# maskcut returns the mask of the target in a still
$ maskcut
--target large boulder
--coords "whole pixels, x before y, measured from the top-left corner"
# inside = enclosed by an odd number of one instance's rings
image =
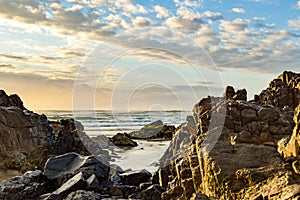
[[[149,182],[149,181],[151,177],[152,176],[150,172],[144,169],[145,170],[137,171],[136,171],[120,174],[120,176],[122,184],[129,185],[139,186],[140,184],[145,182]]]
[[[164,125],[162,121],[160,120],[158,120],[151,123],[144,126],[144,127],[137,131],[134,131],[130,133],[129,134],[132,139],[168,139],[168,140],[172,139],[172,137],[175,131],[176,130],[174,126],[172,126]]]
[[[60,187],[55,191],[48,195],[45,199],[46,200],[61,200],[65,198],[70,193],[81,189],[85,189],[87,184],[83,176],[82,172],[80,172],[67,181]]]
[[[113,136],[110,140],[114,145],[119,146],[123,146],[134,147],[138,145],[137,143],[130,138],[130,135],[119,133],[117,133],[117,134]]]
[[[47,178],[51,180],[55,179],[59,182],[58,184],[63,182],[75,174],[82,172],[84,177],[86,179],[92,175],[95,174],[97,178],[100,182],[103,181],[108,180],[109,174],[109,165],[108,161],[104,158],[93,156],[88,156],[84,157],[76,153],[69,153],[62,155],[51,158],[46,162],[44,169],[44,173]]]

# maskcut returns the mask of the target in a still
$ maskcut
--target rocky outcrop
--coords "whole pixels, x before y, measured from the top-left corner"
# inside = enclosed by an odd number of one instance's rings
[[[22,110],[26,110],[26,108],[24,106],[22,101],[18,95],[14,94],[13,94],[9,96],[8,96],[4,90],[0,90],[0,106],[5,107],[17,107],[21,109]]]
[[[300,74],[285,72],[276,79],[270,83],[269,87],[252,101],[247,102],[246,96],[247,92],[243,89],[236,92],[233,87],[227,87],[223,98],[209,97],[203,99],[195,105],[193,117],[179,128],[166,152],[160,161],[161,169],[153,175],[152,182],[161,186],[167,190],[162,195],[162,199],[185,199],[196,198],[205,195],[218,199],[290,199],[300,195],[300,179],[297,174],[300,170],[298,161],[299,149],[299,107],[296,110],[293,122],[294,108],[299,104]],[[278,153],[277,148],[282,149]],[[286,156],[285,160],[281,155]]]
[[[13,95],[9,96],[2,90],[0,92],[0,156],[2,160],[0,168],[20,169],[26,160],[29,154],[39,146],[50,144],[52,144],[54,137],[53,133],[52,128],[49,124],[46,115],[39,115],[28,110],[23,106],[23,102],[21,100],[17,95]]]
[[[168,140],[172,139],[172,137],[176,129],[175,126],[172,126],[164,125],[162,121],[160,120],[158,120],[146,125],[142,128],[140,130],[129,133],[132,139],[142,139],[140,140],[147,139],[164,139]]]
[[[260,95],[256,96],[255,99],[259,104],[268,105],[272,105],[281,108],[288,107],[292,109],[293,109],[297,106],[298,106],[300,95],[300,84],[299,86],[300,80],[300,74],[287,71],[286,71],[275,79],[269,83],[269,87],[261,92]]]
[[[42,169],[48,158],[70,152],[76,152],[83,155],[90,155],[90,152],[108,156],[108,152],[104,150],[100,141],[92,141],[86,134],[82,125],[78,122],[71,119],[65,119],[55,122],[49,121],[45,115],[40,115],[30,111],[25,108],[20,98],[16,95],[7,96],[5,92],[1,90],[0,93],[0,157],[2,160],[0,164],[0,168],[5,169],[15,169],[24,171],[37,169]]]

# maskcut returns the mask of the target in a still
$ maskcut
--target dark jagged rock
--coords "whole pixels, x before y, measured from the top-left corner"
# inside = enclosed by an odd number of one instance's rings
[[[113,196],[121,198],[128,198],[128,196],[134,193],[135,193],[139,192],[139,188],[137,186],[123,185],[115,185],[108,187],[108,194],[111,196]]]
[[[130,140],[130,135],[126,134],[118,133],[117,134],[113,136],[110,140],[114,145],[119,146],[125,146],[134,147],[138,145],[136,142],[131,139]]]
[[[67,200],[101,200],[102,198],[100,194],[90,191],[80,190],[76,190],[78,191],[72,192],[64,199]]]
[[[36,199],[41,195],[48,192],[49,191],[53,190],[52,186],[51,185],[41,171],[37,170],[35,171],[29,171],[25,173],[25,174],[21,176],[17,176],[7,180],[0,183],[0,199],[3,200],[25,200]]]
[[[140,184],[145,182],[149,182],[149,181],[151,177],[152,176],[150,172],[144,169],[144,170],[139,171],[131,172],[120,174],[120,176],[122,184],[129,185],[139,186]]]
[[[86,189],[85,188],[87,184],[83,176],[82,171],[71,178],[67,181],[60,187],[55,191],[53,193],[49,194],[49,196],[44,199],[47,200],[54,200],[63,199],[70,193],[77,190],[84,189]]]
[[[21,99],[18,95],[15,94],[8,96],[4,90],[0,90],[0,106],[7,107],[17,107],[21,109],[22,110],[26,110],[26,108],[25,108]]]
[[[102,188],[98,180],[96,175],[94,174],[93,174],[85,181],[87,182],[87,186],[86,189],[90,191],[101,192]]]
[[[109,175],[109,165],[108,161],[99,157],[91,156],[82,157],[81,155],[74,153],[68,153],[66,154],[51,158],[46,162],[44,172],[48,179],[52,180],[54,179],[58,180],[59,184],[63,182],[75,174],[82,172],[85,179],[86,179],[94,174],[100,182],[108,179]]]
[[[161,200],[161,195],[163,191],[163,188],[161,186],[157,185],[153,185],[138,193],[133,194],[129,196],[129,199],[135,199],[152,200]]]
[[[134,131],[130,133],[129,134],[132,139],[168,139],[168,140],[172,139],[172,137],[176,129],[174,126],[172,126],[164,125],[162,121],[160,120],[153,122],[144,126],[144,127],[137,131]]]

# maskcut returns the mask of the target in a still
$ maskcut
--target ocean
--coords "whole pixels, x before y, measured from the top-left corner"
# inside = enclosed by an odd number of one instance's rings
[[[91,138],[100,135],[106,135],[107,137],[111,137],[119,132],[124,133],[124,132],[128,133],[132,131],[138,130],[147,124],[157,120],[162,120],[164,124],[177,126],[186,121],[186,116],[191,115],[191,111],[146,111],[124,112],[116,112],[100,110],[94,111],[74,111],[52,110],[48,110],[44,111],[38,111],[37,113],[46,115],[48,119],[54,121],[65,118],[73,118],[82,123],[85,129],[85,131]],[[131,169],[136,170],[146,169],[152,172],[157,171],[157,162],[169,145],[170,141],[156,141],[134,140],[138,143],[138,147],[124,148],[115,148],[114,152],[111,152],[113,159],[110,163],[117,164],[125,170]]]
[[[65,118],[74,118],[83,124],[85,131],[90,137],[94,137],[103,134],[109,137],[114,135],[119,132],[129,132],[137,130],[150,123],[157,120],[162,120],[164,124],[177,126],[186,121],[186,116],[191,115],[191,111],[146,111],[124,112],[115,112],[102,110],[92,111],[75,111],[53,110],[47,110],[45,111],[38,111],[39,114],[45,114],[48,118],[50,120],[54,121]]]

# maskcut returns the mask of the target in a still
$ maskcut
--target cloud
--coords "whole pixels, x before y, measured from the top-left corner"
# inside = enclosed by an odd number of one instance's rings
[[[296,18],[298,19],[292,20],[288,20],[288,25],[293,28],[297,30],[300,30],[300,17]]]
[[[199,19],[190,19],[175,17],[171,17],[166,20],[166,25],[167,25],[172,29],[181,30],[179,31],[186,32],[191,32],[196,30],[200,28],[202,24],[206,23],[203,20]]]
[[[154,21],[148,18],[138,16],[137,18],[136,16],[136,18],[132,20],[133,25],[138,28],[140,28],[148,26],[152,23],[154,23]]]
[[[244,31],[250,23],[250,21],[248,20],[243,19],[239,18],[236,19],[232,21],[229,21],[221,20],[220,27],[221,30],[223,30],[234,33],[237,33],[241,31]]]
[[[2,69],[6,70],[4,69],[15,69],[15,67],[10,64],[6,64],[2,63],[1,65],[0,63],[0,70]]]
[[[29,59],[27,57],[19,56],[4,54],[0,54],[0,58],[3,58],[9,60],[24,61],[28,61]]]
[[[232,12],[239,13],[245,13],[245,10],[242,8],[232,8]]]
[[[215,21],[218,20],[223,19],[223,17],[221,13],[217,12],[206,11],[201,15],[204,19],[205,18]]]
[[[173,0],[176,6],[180,7],[183,6],[198,8],[202,6],[203,4],[203,0]]]
[[[5,18],[12,19],[27,23],[32,23],[34,24],[46,20],[46,17],[43,12],[42,6],[38,3],[34,1],[30,0],[21,0],[9,1],[1,0],[0,3],[0,16]]]
[[[156,17],[159,18],[164,18],[168,16],[169,14],[169,12],[167,8],[157,5],[154,6],[154,11],[158,13],[157,14]]]
[[[297,4],[297,8],[300,9],[300,0],[298,0]]]

